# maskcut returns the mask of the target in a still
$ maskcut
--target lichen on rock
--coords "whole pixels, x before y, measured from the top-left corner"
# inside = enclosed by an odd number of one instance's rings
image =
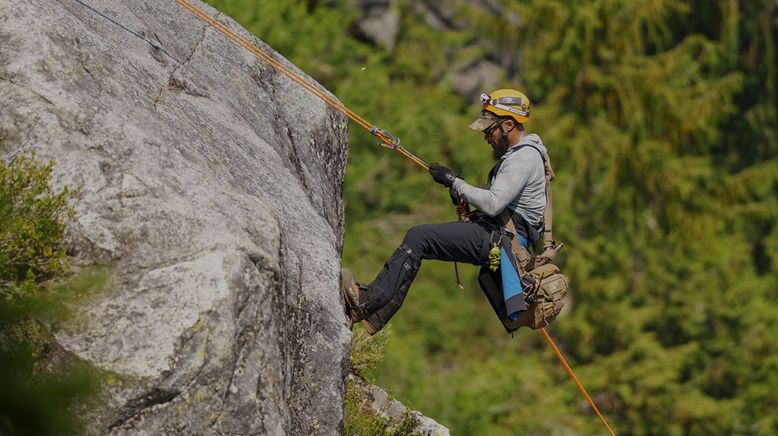
[[[121,382],[104,384],[104,402],[87,417],[92,433],[137,434],[248,433],[277,434],[337,433],[342,425],[344,384],[347,369],[350,334],[337,289],[343,230],[342,184],[347,151],[345,118],[173,2],[105,0],[91,5],[126,29],[72,0],[0,1],[0,101],[0,150],[5,158],[22,150],[34,151],[41,160],[55,160],[54,184],[79,188],[76,218],[68,230],[68,247],[76,264],[110,263],[115,266],[110,288],[79,309],[79,324],[56,334],[59,347]],[[266,50],[273,51],[225,16],[199,1],[193,3]]]

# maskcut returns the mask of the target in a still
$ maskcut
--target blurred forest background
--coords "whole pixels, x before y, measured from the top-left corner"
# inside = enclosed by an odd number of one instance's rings
[[[290,0],[209,0],[332,91],[350,108],[402,138],[402,143],[421,158],[450,166],[473,184],[482,183],[492,163],[489,146],[466,126],[478,113],[477,94],[502,86],[524,89],[534,104],[528,130],[539,133],[549,149],[558,176],[554,184],[556,236],[567,244],[559,263],[572,280],[570,308],[550,329],[586,386],[617,431],[626,434],[778,434],[778,78],[777,74],[778,0],[530,0],[526,1]],[[599,434],[604,430],[539,334],[525,329],[508,337],[475,283],[475,267],[464,266],[467,291],[456,290],[452,265],[426,261],[402,309],[393,321],[384,356],[373,377],[400,400],[449,427],[454,434]],[[366,132],[352,127],[346,186],[346,242],[343,262],[364,281],[370,281],[412,224],[456,219],[445,191],[405,158],[377,146]]]
[[[567,244],[559,263],[573,283],[567,312],[549,328],[591,394],[617,431],[627,434],[778,434],[778,194],[777,0],[683,0],[377,1],[209,0],[332,91],[351,109],[402,138],[402,143],[421,158],[450,166],[472,184],[482,183],[492,163],[489,146],[466,125],[478,114],[477,94],[500,86],[524,89],[534,104],[528,129],[541,135],[555,164],[554,200],[556,236]],[[604,430],[539,334],[528,329],[508,337],[475,282],[476,267],[464,266],[467,291],[456,290],[452,265],[429,261],[424,263],[403,307],[392,322],[384,356],[373,377],[400,400],[449,427],[454,434],[597,434]],[[377,146],[366,132],[352,126],[346,184],[346,243],[343,261],[364,281],[370,281],[412,224],[456,219],[445,191],[405,158]]]

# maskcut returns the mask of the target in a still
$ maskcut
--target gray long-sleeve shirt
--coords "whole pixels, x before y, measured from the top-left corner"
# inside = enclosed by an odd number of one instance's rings
[[[460,179],[454,181],[453,187],[462,197],[468,203],[490,216],[497,216],[507,207],[509,211],[518,213],[526,219],[530,225],[537,226],[543,221],[546,204],[544,166],[541,155],[531,147],[516,148],[524,144],[534,145],[546,156],[548,152],[537,134],[529,134],[514,145],[501,157],[502,162],[498,170],[489,181],[489,187],[485,189],[475,187]]]

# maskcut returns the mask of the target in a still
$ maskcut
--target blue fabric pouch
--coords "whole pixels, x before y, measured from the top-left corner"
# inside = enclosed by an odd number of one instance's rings
[[[518,317],[520,313],[528,308],[526,303],[522,285],[518,273],[518,269],[513,254],[504,247],[500,247],[500,270],[502,282],[502,289],[507,313],[510,319],[515,321]],[[528,242],[522,235],[518,235],[520,243],[529,251]]]

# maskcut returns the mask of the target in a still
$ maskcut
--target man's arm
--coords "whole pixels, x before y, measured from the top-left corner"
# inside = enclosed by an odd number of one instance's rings
[[[530,176],[533,163],[528,159],[523,159],[516,155],[510,157],[502,164],[495,177],[494,182],[489,189],[477,188],[458,178],[453,183],[453,187],[465,201],[490,216],[497,216],[515,199],[524,188]]]

